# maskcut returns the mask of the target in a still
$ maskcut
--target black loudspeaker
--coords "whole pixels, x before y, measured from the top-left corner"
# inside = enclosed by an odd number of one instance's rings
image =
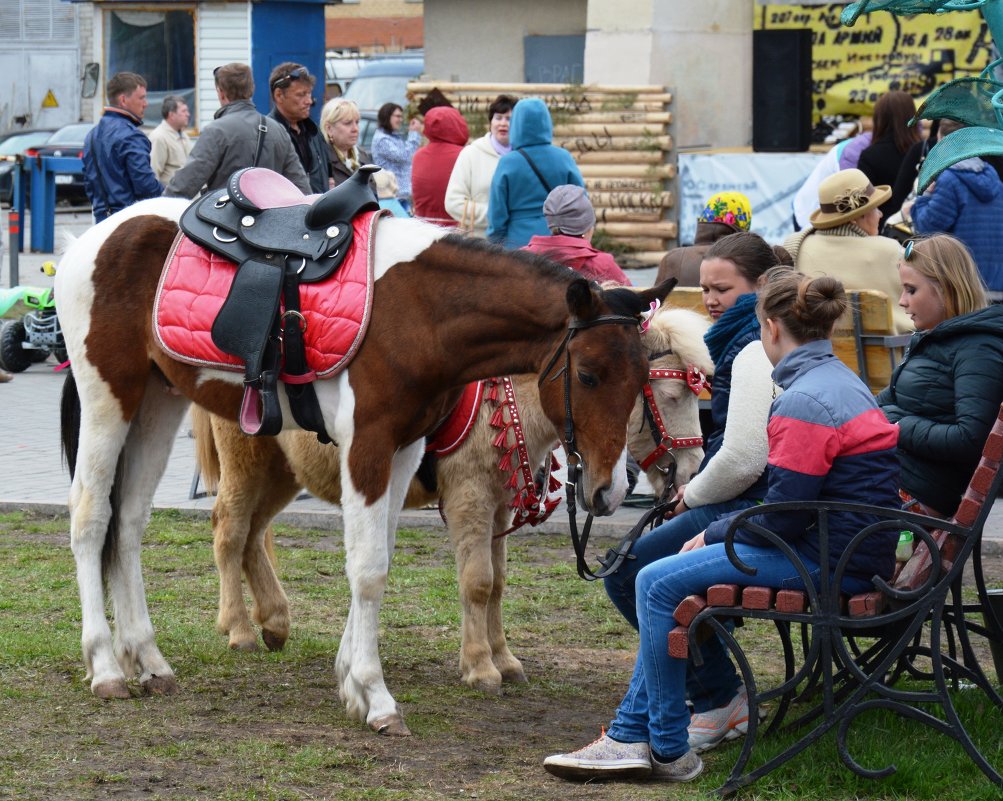
[[[811,31],[806,29],[784,29],[780,30],[755,30],[753,34],[753,150],[769,152],[798,152],[807,150],[811,140],[812,96],[812,52]]]

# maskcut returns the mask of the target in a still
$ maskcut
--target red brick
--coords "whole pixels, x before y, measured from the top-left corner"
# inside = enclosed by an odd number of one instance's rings
[[[668,634],[668,650],[670,657],[684,659],[688,658],[688,628],[683,626],[677,626]]]
[[[740,589],[738,585],[732,584],[717,584],[708,588],[706,595],[708,605],[713,606],[736,606],[739,601]]]
[[[880,613],[884,608],[887,602],[886,596],[880,592],[876,591],[857,595],[850,598],[849,603],[849,613],[851,617],[871,617]]]
[[[677,606],[674,612],[674,618],[680,625],[688,627],[696,616],[707,606],[707,602],[704,597],[697,595],[690,595],[683,599]]]
[[[779,590],[776,595],[775,606],[777,611],[785,613],[800,613],[805,611],[807,607],[807,596],[805,592],[796,590]]]
[[[742,607],[748,609],[761,610],[765,610],[771,607],[775,593],[774,588],[764,587],[745,587],[742,592]]]

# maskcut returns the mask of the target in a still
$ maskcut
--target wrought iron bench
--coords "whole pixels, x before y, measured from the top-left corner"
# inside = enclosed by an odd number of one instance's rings
[[[1003,710],[1003,699],[985,675],[972,646],[973,635],[1003,643],[1003,627],[988,602],[980,555],[982,529],[1003,482],[1003,407],[956,513],[949,521],[908,512],[847,503],[786,503],[755,507],[738,515],[729,530],[726,545],[731,561],[750,576],[756,571],[742,564],[733,549],[733,531],[742,525],[758,533],[789,555],[809,589],[803,592],[752,586],[720,585],[709,588],[705,596],[689,596],[674,610],[677,627],[669,634],[669,654],[701,661],[697,643],[706,636],[719,636],[734,656],[749,694],[749,731],[734,768],[719,793],[725,796],[769,773],[834,729],[840,758],[849,769],[863,777],[880,778],[895,772],[893,765],[872,771],[860,765],[849,752],[846,735],[861,712],[881,708],[920,722],[958,741],[972,760],[995,785],[1003,786],[1003,777],[976,746],[955,709],[950,692],[962,680],[982,690],[997,708]],[[759,513],[807,509],[816,512],[821,552],[826,554],[830,513],[842,511],[868,511],[881,520],[858,533],[840,559],[832,577],[823,574],[819,588],[809,585],[805,568],[789,545],[767,529],[744,520]],[[848,598],[839,591],[839,581],[850,555],[871,532],[887,529],[912,531],[918,545],[890,584],[875,576],[874,591]],[[760,689],[740,643],[722,622],[747,618],[774,621],[784,651],[784,679],[776,686]],[[759,706],[771,702],[776,706],[764,733],[783,729],[796,733],[796,740],[763,764],[746,772],[760,729]],[[962,573],[970,562],[975,576],[979,603],[965,604],[962,598]],[[796,649],[791,630],[800,631],[802,648]],[[904,674],[911,680],[909,686],[895,685]],[[788,714],[796,708],[800,715],[787,722]],[[984,614],[984,624],[972,617]]]

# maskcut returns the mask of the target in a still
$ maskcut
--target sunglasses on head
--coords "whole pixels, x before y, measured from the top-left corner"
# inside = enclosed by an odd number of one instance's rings
[[[272,81],[271,85],[271,89],[280,88],[284,88],[289,85],[292,81],[304,79],[309,79],[309,72],[304,68],[297,68],[284,75],[279,77]]]
[[[904,245],[904,249],[903,260],[907,262],[911,260],[914,252],[914,246],[918,240],[911,239],[906,241]]]

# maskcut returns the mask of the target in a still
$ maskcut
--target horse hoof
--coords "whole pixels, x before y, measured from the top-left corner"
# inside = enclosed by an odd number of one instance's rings
[[[172,676],[162,676],[152,675],[150,678],[142,682],[144,692],[148,695],[166,696],[173,695],[178,689],[176,679]]]
[[[279,635],[273,632],[266,630],[262,630],[262,638],[267,648],[271,651],[278,651],[283,650],[287,637]]]
[[[411,733],[400,715],[394,714],[373,721],[370,726],[377,734],[385,736],[404,737],[411,736]]]
[[[524,671],[520,668],[502,672],[502,678],[505,683],[520,684],[528,684],[528,679]]]
[[[234,641],[229,643],[229,648],[232,650],[251,653],[258,650],[258,645],[256,640],[250,641]]]
[[[476,678],[472,676],[470,677],[464,677],[464,683],[472,689],[485,694],[498,695],[502,695],[502,684],[500,676]]]
[[[124,679],[117,679],[110,681],[106,681],[96,685],[92,686],[92,693],[99,698],[106,700],[119,699],[130,699],[131,695]]]

